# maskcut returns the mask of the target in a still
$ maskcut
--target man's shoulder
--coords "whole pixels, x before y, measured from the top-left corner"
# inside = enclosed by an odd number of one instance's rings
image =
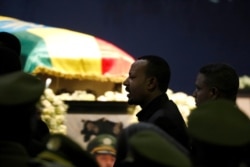
[[[163,107],[164,109],[170,112],[172,111],[173,112],[178,112],[176,111],[180,112],[178,107],[176,103],[172,100],[168,100],[168,102],[167,100]]]
[[[160,106],[158,110],[168,111],[169,112],[173,111],[174,112],[178,111],[179,113],[179,110],[176,103],[172,100],[170,99],[169,98],[167,94],[164,94],[160,96],[159,95],[158,99],[160,102]]]
[[[170,120],[168,121],[172,120],[176,120],[177,121],[179,116],[180,118],[181,116],[181,114],[177,106],[174,102],[175,101],[169,100],[167,101],[159,108],[154,113],[151,117],[150,119],[151,121],[155,120],[159,118],[164,118]]]

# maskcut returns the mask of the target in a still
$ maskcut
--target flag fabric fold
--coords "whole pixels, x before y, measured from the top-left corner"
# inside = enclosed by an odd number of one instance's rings
[[[134,58],[122,49],[109,42],[91,35],[63,28],[53,27],[35,23],[28,22],[10,17],[0,16],[0,31],[10,32],[18,37],[22,45],[21,58],[23,69],[26,72],[34,74],[45,74],[68,79],[80,79],[78,80],[86,79],[98,81],[109,81],[117,83],[121,83],[127,76],[130,66],[134,62]]]

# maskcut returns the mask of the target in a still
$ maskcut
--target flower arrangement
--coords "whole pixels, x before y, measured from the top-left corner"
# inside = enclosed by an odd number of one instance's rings
[[[67,94],[57,95],[56,96],[52,89],[48,88],[46,88],[43,95],[42,95],[40,100],[37,104],[37,108],[41,111],[41,117],[43,121],[47,124],[49,128],[51,133],[59,133],[66,134],[67,132],[66,121],[66,117],[67,111],[69,106],[64,102],[64,100],[85,100],[110,101],[126,101],[126,94],[122,93],[121,95],[120,93],[107,91],[104,95],[97,98],[90,97],[90,95],[85,93],[80,93],[80,96],[79,95],[79,91],[77,91],[71,95]],[[186,123],[187,123],[187,119],[191,111],[191,110],[195,108],[195,101],[193,97],[188,95],[183,92],[174,92],[173,90],[169,89],[166,92],[170,99],[174,101],[179,109]],[[133,111],[128,113],[132,113],[135,115],[140,109],[139,105],[134,107],[132,107]],[[80,99],[77,97],[82,97]],[[75,97],[76,92],[77,96]]]
[[[42,95],[40,100],[37,104],[37,108],[41,111],[41,116],[42,120],[46,123],[51,133],[60,133],[65,134],[67,133],[66,120],[66,116],[68,108],[68,105],[64,103],[64,101],[57,97],[54,93],[52,89],[48,88],[46,88],[43,95]]]
[[[167,90],[167,94],[169,98],[170,99],[174,101],[178,107],[186,123],[187,123],[187,119],[190,113],[196,106],[194,97],[187,94],[183,92],[174,92],[173,90],[169,89]]]
[[[245,90],[246,89],[250,90],[250,76],[244,75],[242,76],[240,76],[239,79],[239,89],[241,90]]]

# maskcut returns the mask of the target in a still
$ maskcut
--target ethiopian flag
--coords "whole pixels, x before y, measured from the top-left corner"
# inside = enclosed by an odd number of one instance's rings
[[[0,16],[0,31],[9,32],[17,36],[21,43],[22,48],[21,51],[21,59],[24,71],[33,74],[45,74],[68,79],[87,79],[101,81],[122,82],[127,75],[131,64],[134,62],[134,58],[122,49],[109,42],[93,36],[63,28],[53,27],[29,22],[5,16]]]

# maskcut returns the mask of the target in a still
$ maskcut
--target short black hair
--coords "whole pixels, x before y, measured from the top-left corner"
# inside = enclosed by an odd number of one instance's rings
[[[208,64],[200,68],[199,72],[205,76],[206,80],[206,84],[210,87],[215,87],[222,93],[223,97],[224,98],[235,101],[236,99],[239,87],[239,77],[236,71],[231,65],[224,63],[210,63],[212,64]]]
[[[137,58],[137,60],[147,60],[148,62],[146,73],[147,76],[155,76],[158,81],[159,88],[162,92],[166,92],[169,86],[169,84],[171,76],[171,72],[170,67],[167,61],[163,58],[159,56],[155,55],[145,55]]]

